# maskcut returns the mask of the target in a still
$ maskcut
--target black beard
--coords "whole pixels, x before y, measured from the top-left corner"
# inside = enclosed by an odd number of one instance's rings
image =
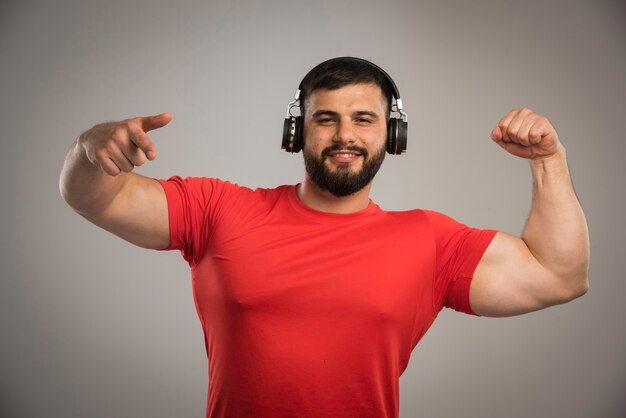
[[[354,146],[343,146],[336,144],[332,146],[325,148],[319,158],[314,154],[307,152],[307,146],[304,147],[303,152],[305,168],[311,181],[317,185],[320,189],[328,191],[335,196],[340,197],[348,196],[357,192],[370,183],[380,168],[384,160],[386,149],[384,146],[374,155],[369,159],[367,149]],[[338,167],[334,172],[328,169],[324,163],[331,151],[348,150],[359,152],[364,160],[361,170],[355,173],[350,172],[348,166],[344,167]]]

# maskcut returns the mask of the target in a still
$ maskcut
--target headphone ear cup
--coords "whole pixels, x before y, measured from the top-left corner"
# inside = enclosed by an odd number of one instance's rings
[[[301,115],[296,117],[291,117],[285,118],[283,126],[283,132],[281,148],[288,152],[292,153],[296,153],[300,151],[302,147],[302,119]]]
[[[397,155],[401,154],[406,151],[407,139],[407,127],[408,123],[401,119],[395,118],[391,118],[388,123],[387,148],[387,152],[393,155]]]
[[[390,118],[388,122],[388,131],[387,138],[386,149],[389,154],[395,154],[396,143],[397,133],[397,124],[398,120],[395,118]]]
[[[292,152],[292,126],[294,122],[294,118],[288,117],[284,119],[282,139],[281,148],[287,152]]]
[[[396,149],[396,154],[401,154],[405,152],[407,148],[407,136],[408,122],[401,119],[397,119],[397,126]]]
[[[303,146],[303,137],[302,133],[303,127],[303,116],[296,116],[294,119],[294,127],[293,144],[292,153],[296,153],[300,152]]]

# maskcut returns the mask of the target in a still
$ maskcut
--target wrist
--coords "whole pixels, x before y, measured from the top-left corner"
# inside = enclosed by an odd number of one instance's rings
[[[565,147],[560,143],[559,143],[555,152],[552,154],[545,156],[538,157],[534,159],[529,160],[532,169],[536,172],[545,172],[564,171],[568,171],[566,152]]]

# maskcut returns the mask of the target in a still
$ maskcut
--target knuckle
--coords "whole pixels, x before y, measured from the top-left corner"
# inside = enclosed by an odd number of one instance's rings
[[[140,155],[134,158],[133,163],[135,166],[140,166],[144,164],[145,163],[145,159],[143,155]]]
[[[103,153],[107,155],[113,154],[116,149],[118,148],[116,144],[117,141],[110,141],[106,143],[105,143],[101,149],[99,150]]]
[[[142,146],[143,147],[147,145],[148,144],[146,140],[145,136],[139,133],[135,133],[137,134],[133,135],[133,142],[135,142],[138,146]]]
[[[111,165],[104,165],[106,166],[102,166],[102,169],[108,174],[112,176],[117,176],[120,172],[119,168],[110,166]]]
[[[94,154],[97,161],[104,161],[107,157],[107,152],[103,149],[98,149],[100,150],[96,150]]]
[[[119,127],[115,129],[114,130],[111,135],[111,139],[116,142],[120,142],[124,140],[125,135],[125,131]]]

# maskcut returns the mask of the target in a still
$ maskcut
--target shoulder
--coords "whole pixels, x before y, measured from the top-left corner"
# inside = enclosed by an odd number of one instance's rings
[[[210,177],[183,177],[175,175],[166,180],[158,179],[165,191],[168,203],[171,208],[195,208],[202,213],[207,214],[208,209],[212,213],[239,213],[243,214],[247,211],[266,211],[275,206],[278,202],[288,200],[284,198],[288,193],[289,186],[281,186],[274,188],[260,188],[252,189],[227,180]]]
[[[458,223],[452,218],[442,213],[436,211],[418,208],[416,209],[397,211],[383,211],[384,215],[393,220],[404,221],[417,221],[431,226],[436,226],[447,223]]]
[[[279,195],[285,193],[287,189],[294,186],[283,185],[272,188],[267,188],[259,187],[253,189],[228,180],[214,177],[207,177],[189,176],[183,177],[175,174],[167,179],[155,179],[166,187],[175,187],[188,190],[203,191],[210,191],[214,192],[218,191],[229,192],[233,192],[247,194],[255,194],[264,196],[275,195]]]
[[[392,224],[400,225],[409,230],[430,236],[439,246],[453,237],[461,233],[474,230],[476,228],[471,228],[465,224],[446,214],[434,210],[422,209],[413,209],[404,211],[386,211],[385,214]]]
[[[166,179],[157,179],[161,184],[180,187],[188,189],[224,188],[239,188],[240,186],[229,181],[218,178],[189,176],[184,177],[179,175],[174,175]]]

